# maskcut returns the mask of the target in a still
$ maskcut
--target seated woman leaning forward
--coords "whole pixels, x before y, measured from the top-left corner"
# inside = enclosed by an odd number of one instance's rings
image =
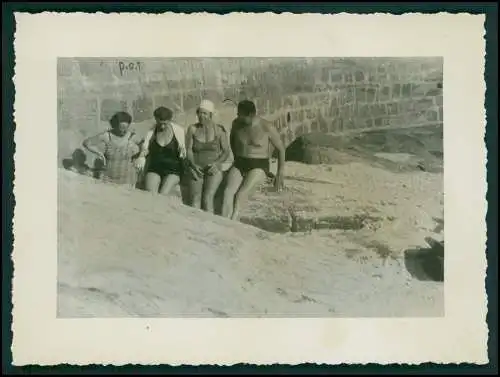
[[[186,146],[188,167],[187,180],[189,183],[190,203],[191,207],[200,208],[208,212],[214,213],[214,198],[217,190],[223,179],[223,172],[221,166],[227,159],[230,153],[229,146],[228,137],[223,126],[213,122],[214,105],[211,101],[203,100],[197,110],[198,123],[189,126],[186,135]]]
[[[180,178],[183,172],[183,168],[185,156],[185,136],[184,129],[180,126],[172,122],[173,113],[170,109],[163,107],[159,107],[153,113],[156,123],[153,129],[148,132],[145,138],[140,157],[137,164],[138,168],[145,171],[145,186],[146,190],[156,194],[160,193],[165,195],[169,195],[173,188],[180,182]]]
[[[83,141],[83,147],[89,151],[95,154],[101,159],[103,167],[102,178],[103,182],[135,186],[138,178],[138,172],[133,161],[139,156],[141,140],[134,132],[130,132],[129,130],[132,119],[131,115],[125,112],[117,112],[110,120],[111,129],[88,138]]]
[[[230,134],[230,143],[234,158],[234,162],[228,173],[226,186],[224,191],[222,215],[237,221],[243,201],[253,193],[259,184],[263,183],[270,174],[270,157],[271,145],[277,149],[279,154],[277,174],[274,179],[274,184],[277,191],[281,191],[283,184],[285,157],[285,150],[277,130],[273,128],[272,124],[263,119],[257,117],[255,104],[247,99],[238,103],[238,116],[233,122]]]

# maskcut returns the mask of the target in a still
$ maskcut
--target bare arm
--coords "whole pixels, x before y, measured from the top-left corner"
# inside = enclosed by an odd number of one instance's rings
[[[194,129],[193,125],[191,125],[187,128],[186,135],[185,145],[186,147],[186,156],[187,160],[191,166],[196,166],[194,160],[194,155],[192,147],[193,147],[193,141]]]
[[[228,139],[226,131],[222,126],[217,126],[220,140],[221,152],[221,153],[219,157],[213,164],[218,166],[225,162],[228,158],[230,154],[230,148]]]
[[[139,144],[140,148],[140,152],[139,157],[145,158],[148,155],[149,151],[149,147],[151,140],[153,136],[153,130],[149,130],[151,131],[148,131],[143,141]]]
[[[90,152],[95,154],[102,158],[103,154],[102,147],[105,142],[106,132],[102,132],[102,133],[96,135],[85,139],[82,144],[83,147]]]
[[[269,138],[271,143],[278,151],[278,174],[283,173],[285,165],[285,148],[282,142],[279,134],[277,130],[273,127],[271,123],[266,122],[266,128],[269,134]]]
[[[235,121],[232,122],[232,125],[230,133],[230,147],[233,154],[234,155],[235,155],[236,147],[236,142],[235,135],[238,124],[235,119]]]

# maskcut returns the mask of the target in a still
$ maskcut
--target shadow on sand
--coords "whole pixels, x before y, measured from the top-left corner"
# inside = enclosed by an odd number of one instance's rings
[[[409,249],[405,251],[404,256],[405,266],[409,273],[415,278],[421,281],[431,281],[444,282],[444,246],[443,242],[438,242],[431,238],[425,238],[430,247],[424,248]]]

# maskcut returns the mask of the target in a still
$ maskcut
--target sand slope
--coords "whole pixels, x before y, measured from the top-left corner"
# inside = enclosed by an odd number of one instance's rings
[[[59,175],[58,242],[58,315],[62,317],[187,316],[228,317],[247,316],[438,316],[443,314],[443,283],[413,280],[400,259],[381,259],[371,248],[356,240],[357,231],[334,230],[287,234],[270,233],[241,223],[237,223],[183,206],[177,197],[167,198],[104,184],[90,178],[60,169]],[[346,185],[343,190],[359,197],[370,191],[377,182],[360,170],[359,174],[365,179],[365,190],[351,190]],[[260,192],[261,208],[282,204],[284,199]],[[332,194],[340,195],[338,184],[336,190],[312,190],[332,204]],[[356,175],[355,167],[338,168],[336,172],[344,181],[347,170]],[[245,214],[258,213],[255,201]],[[381,176],[386,188],[391,186],[386,177]],[[410,177],[407,182],[414,185],[421,184]],[[317,175],[317,171],[308,169],[310,175]],[[389,191],[381,196],[394,197]],[[409,205],[398,211],[408,211]]]

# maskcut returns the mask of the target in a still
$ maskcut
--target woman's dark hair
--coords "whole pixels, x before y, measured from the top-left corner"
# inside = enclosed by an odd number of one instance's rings
[[[157,119],[161,121],[171,121],[173,117],[173,112],[171,109],[161,106],[163,107],[159,107],[154,111],[153,115],[155,119]]]
[[[237,110],[238,114],[244,116],[248,116],[255,115],[256,113],[256,107],[255,103],[249,100],[243,100],[238,103]]]
[[[119,124],[125,122],[129,124],[132,122],[132,117],[129,113],[121,111],[114,114],[111,118],[109,122],[112,128],[116,128]]]

